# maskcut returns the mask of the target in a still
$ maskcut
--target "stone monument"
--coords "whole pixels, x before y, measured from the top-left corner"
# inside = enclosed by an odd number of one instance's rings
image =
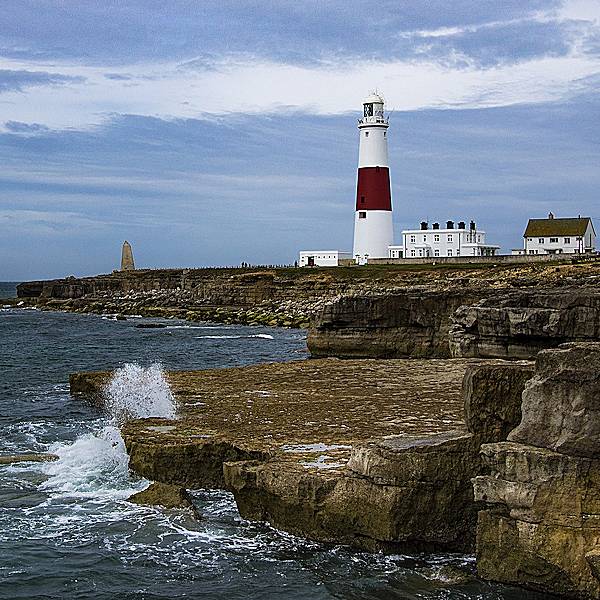
[[[124,241],[122,249],[121,267],[120,270],[123,271],[135,270],[135,267],[132,250],[131,246],[128,241]]]

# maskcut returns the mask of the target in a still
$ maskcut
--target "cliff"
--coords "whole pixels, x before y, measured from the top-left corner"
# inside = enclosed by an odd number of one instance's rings
[[[557,349],[539,352],[534,376],[527,384],[523,393],[521,424],[508,435],[509,441],[482,446],[482,454],[490,474],[474,479],[475,499],[488,503],[489,508],[479,513],[477,532],[477,564],[480,575],[485,578],[580,598],[600,598],[600,343],[564,344]]]
[[[349,267],[304,269],[282,268],[234,268],[119,271],[94,277],[29,282],[18,285],[18,294],[22,301],[49,310],[184,318],[191,320],[210,320],[234,323],[308,327],[311,317],[315,318],[312,338],[315,354],[358,356],[353,338],[368,332],[375,351],[372,355],[399,356],[448,356],[449,315],[459,307],[455,303],[462,301],[468,306],[501,293],[517,289],[595,285],[600,277],[600,264],[589,260],[581,264],[485,265],[374,265]],[[405,297],[406,305],[390,299],[389,308],[383,305],[373,320],[368,312],[379,309],[368,298],[395,295]],[[422,351],[410,349],[409,338],[414,333],[428,346]],[[379,331],[398,340],[377,340]],[[427,310],[418,310],[421,299],[427,300]],[[410,329],[401,333],[403,318]],[[331,335],[331,329],[339,329],[339,336]],[[406,349],[398,351],[394,346],[403,344]],[[403,317],[395,314],[398,310],[407,314]],[[441,330],[432,335],[431,328]]]

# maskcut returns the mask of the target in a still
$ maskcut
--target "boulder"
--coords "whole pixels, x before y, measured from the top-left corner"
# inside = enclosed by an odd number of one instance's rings
[[[522,362],[513,364],[478,364],[468,367],[463,380],[463,394],[466,426],[469,431],[479,436],[482,442],[493,442],[505,440],[510,431],[516,427],[521,421],[521,408],[522,394],[527,381],[533,376],[535,366],[531,363]]]
[[[538,356],[535,377],[529,381],[523,394],[523,417],[521,423],[509,436],[510,440],[554,450],[571,455],[586,457],[600,457],[600,343],[562,344],[559,349],[541,352]]]
[[[169,509],[172,508],[190,508],[196,516],[200,516],[196,508],[188,491],[182,487],[158,482],[154,482],[146,489],[136,493],[129,497],[127,501],[137,504],[143,505],[158,506]]]

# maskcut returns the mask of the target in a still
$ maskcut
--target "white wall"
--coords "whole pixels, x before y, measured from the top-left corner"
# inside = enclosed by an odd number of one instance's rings
[[[393,245],[393,234],[392,211],[372,210],[367,211],[355,211],[355,219],[353,257],[359,256],[359,262],[363,262],[366,254],[370,258],[388,258],[388,246]],[[366,214],[365,218],[361,218],[361,214]]]
[[[437,257],[462,256],[480,256],[487,245],[485,232],[480,230],[472,231],[468,229],[456,229],[448,229],[406,230],[402,232],[404,250],[404,258]]]
[[[540,254],[563,253],[567,254],[578,253],[595,250],[595,236],[591,222],[587,228],[584,236],[574,236],[554,235],[542,237],[525,238],[524,246],[526,254]]]
[[[352,259],[351,253],[334,250],[321,250],[319,251],[301,251],[299,254],[299,266],[301,267],[308,266],[309,261],[309,257],[313,257],[315,266],[332,267],[339,266],[339,261],[345,259]]]
[[[359,159],[358,168],[379,166],[384,167],[388,166],[387,125],[385,126],[363,126],[359,128],[360,141],[359,142]]]

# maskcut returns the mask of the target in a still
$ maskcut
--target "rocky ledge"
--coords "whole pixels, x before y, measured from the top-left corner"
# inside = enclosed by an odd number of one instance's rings
[[[508,441],[482,446],[482,454],[489,473],[474,479],[475,498],[490,505],[479,514],[477,533],[477,564],[480,575],[485,578],[580,598],[600,599],[600,343],[564,344],[557,349],[539,352],[534,377],[527,383],[523,394],[521,424],[509,434]]]
[[[178,404],[179,420],[153,419],[132,420],[121,428],[130,457],[130,467],[139,474],[157,482],[187,488],[224,488],[233,492],[242,517],[268,522],[281,529],[316,540],[347,544],[366,549],[472,549],[477,511],[470,480],[481,472],[480,443],[501,441],[520,419],[520,395],[533,370],[528,363],[508,364],[502,361],[429,360],[349,361],[326,359],[228,369],[170,373],[166,374]],[[92,396],[101,403],[103,387],[111,374],[80,374],[71,378],[72,392]]]

